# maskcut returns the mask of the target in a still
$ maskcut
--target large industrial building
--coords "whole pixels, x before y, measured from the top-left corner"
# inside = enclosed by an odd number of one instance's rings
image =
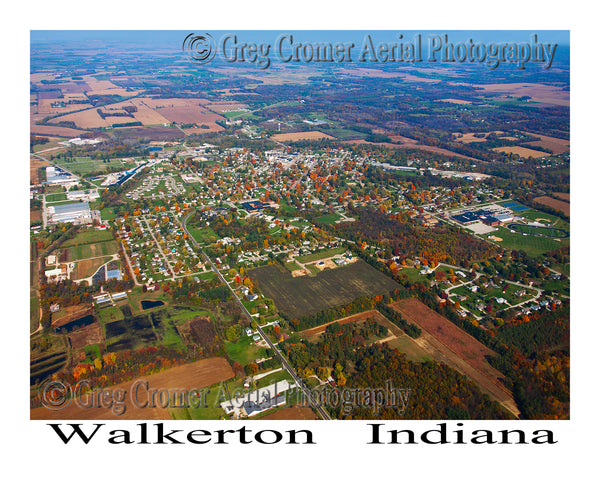
[[[52,166],[48,166],[46,169],[46,183],[57,185],[68,186],[77,185],[79,181],[78,178],[72,175],[59,167]]]
[[[76,202],[78,203],[62,204],[48,207],[48,213],[49,223],[65,223],[84,224],[93,223],[92,214],[88,202]]]

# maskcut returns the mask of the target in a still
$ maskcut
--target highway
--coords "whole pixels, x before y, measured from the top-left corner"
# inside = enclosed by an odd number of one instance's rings
[[[327,420],[331,420],[331,418],[323,407],[315,401],[310,390],[304,384],[300,378],[295,372],[284,356],[258,325],[257,330],[259,334],[273,352],[279,359],[286,370],[290,375],[298,387],[305,396],[309,403],[317,412],[322,419]],[[239,305],[242,312],[247,318],[251,322],[255,320],[247,310],[230,285],[222,275],[216,266],[191,235],[187,229],[187,221],[193,212],[185,216],[182,222],[180,222],[183,229],[187,236],[200,251],[203,258],[210,264],[212,269],[217,275],[221,282],[229,288],[233,297]]]

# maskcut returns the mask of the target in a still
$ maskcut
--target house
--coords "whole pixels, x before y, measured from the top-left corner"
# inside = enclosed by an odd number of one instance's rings
[[[245,332],[247,336],[251,336],[252,334],[252,330],[250,328],[246,328],[245,331]]]
[[[252,337],[252,338],[255,343],[259,342],[261,338],[260,335],[256,334]]]

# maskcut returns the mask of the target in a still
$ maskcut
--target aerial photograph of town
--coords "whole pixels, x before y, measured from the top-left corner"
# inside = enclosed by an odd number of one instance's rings
[[[31,420],[241,420],[480,420],[562,420],[570,418],[570,130],[570,34],[563,30],[512,31],[198,30],[125,31],[31,30],[30,35],[29,336]]]

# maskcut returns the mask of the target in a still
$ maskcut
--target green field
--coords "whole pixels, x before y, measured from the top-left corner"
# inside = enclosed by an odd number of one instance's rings
[[[518,224],[516,223],[507,225],[507,227],[519,233],[525,233],[528,235],[532,235],[545,237],[552,238],[564,238],[568,237],[568,232],[565,230],[557,228],[536,226],[534,225],[530,225]]]
[[[103,256],[114,255],[118,250],[118,245],[116,241],[107,241],[109,242],[104,242],[81,245],[69,248],[69,260],[74,261]]]
[[[55,202],[66,201],[67,197],[66,193],[56,193],[52,194],[48,194],[44,197],[47,203],[51,202]]]
[[[261,347],[256,346],[253,342],[252,337],[249,337],[244,334],[236,343],[225,341],[225,349],[227,354],[232,361],[240,363],[243,366],[254,361],[254,360],[266,357],[266,349]]]
[[[187,228],[193,238],[199,243],[203,243],[207,244],[215,242],[221,238],[217,235],[211,227],[200,227],[192,226],[188,225]]]
[[[329,214],[320,217],[314,218],[315,222],[329,225],[334,224],[334,223],[342,218],[342,216],[338,214]]]
[[[352,264],[334,269],[327,269],[313,276],[292,277],[290,272],[277,265],[270,265],[251,270],[249,274],[257,283],[266,297],[271,298],[282,315],[290,319],[298,318],[318,312],[330,307],[344,305],[360,297],[386,294],[400,286],[388,277],[361,260]]]
[[[94,160],[90,157],[74,157],[72,161],[65,161],[65,159],[57,159],[56,164],[77,175],[86,175],[94,173],[98,173],[99,174],[108,172],[109,167],[110,168],[118,170],[122,170],[134,167],[135,163],[128,161],[122,161],[124,159]]]
[[[82,245],[109,241],[114,239],[113,235],[110,231],[106,230],[96,230],[92,228],[87,230],[80,232],[73,237],[62,244],[62,247],[69,247]]]
[[[493,242],[508,250],[523,250],[531,255],[540,255],[546,252],[570,245],[569,238],[558,241],[554,239],[546,237],[541,237],[530,235],[525,235],[518,233],[512,233],[507,229],[502,227],[492,234],[504,240],[501,242]],[[487,238],[488,235],[483,235],[482,238]]]
[[[418,362],[422,362],[431,361],[432,359],[429,355],[414,342],[411,338],[406,335],[387,342],[388,346],[393,349],[395,348],[406,355],[407,359],[413,361]]]

